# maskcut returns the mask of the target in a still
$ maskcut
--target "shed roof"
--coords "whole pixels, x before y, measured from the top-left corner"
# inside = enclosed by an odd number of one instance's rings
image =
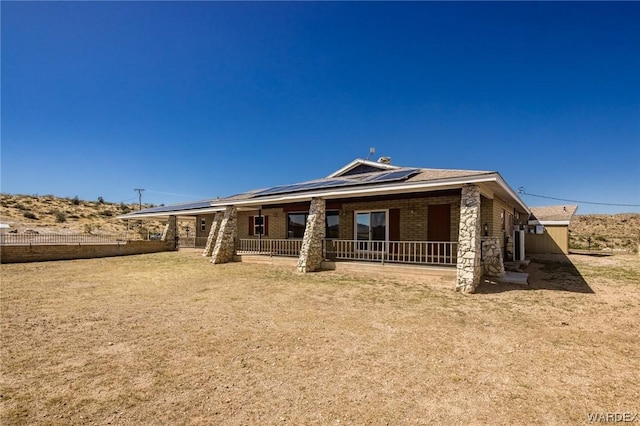
[[[542,224],[569,224],[573,216],[577,212],[578,205],[556,205],[552,206],[530,207],[531,213],[530,221],[537,221]]]

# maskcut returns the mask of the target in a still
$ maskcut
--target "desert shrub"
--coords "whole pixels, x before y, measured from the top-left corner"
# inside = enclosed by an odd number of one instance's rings
[[[120,203],[120,210],[125,214],[130,212],[132,210],[126,204],[122,203]]]
[[[23,214],[24,217],[29,219],[38,220],[38,217],[33,213],[29,211],[25,211]]]
[[[67,221],[67,216],[65,212],[58,210],[57,209],[54,213],[55,218],[57,223],[63,223]]]
[[[93,225],[91,224],[84,224],[84,232],[88,234],[91,234],[93,230]]]
[[[99,196],[98,199],[98,203],[100,204],[104,204],[105,202],[102,196]]]
[[[19,202],[14,205],[14,206],[16,209],[23,210],[28,210],[28,208],[23,204]]]
[[[73,197],[71,201],[73,205],[80,205],[80,201],[77,195]]]
[[[108,217],[112,217],[113,216],[113,212],[110,210],[103,210],[99,212],[100,215]]]

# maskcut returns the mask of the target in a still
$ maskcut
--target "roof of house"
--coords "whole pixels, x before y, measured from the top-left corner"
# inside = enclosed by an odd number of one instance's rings
[[[123,218],[166,216],[170,214],[183,215],[221,211],[228,205],[235,205],[241,208],[255,208],[260,206],[279,203],[308,201],[315,197],[333,199],[422,192],[458,188],[467,183],[479,183],[485,196],[492,198],[495,193],[504,199],[512,199],[526,211],[529,210],[516,193],[511,189],[497,172],[472,170],[432,169],[394,166],[386,163],[378,163],[361,159],[356,159],[327,177],[314,180],[253,190],[227,197],[159,207],[129,213],[118,217]]]
[[[530,207],[531,215],[529,222],[533,224],[537,222],[544,225],[547,224],[568,225],[576,212],[579,205],[557,205],[553,206]]]

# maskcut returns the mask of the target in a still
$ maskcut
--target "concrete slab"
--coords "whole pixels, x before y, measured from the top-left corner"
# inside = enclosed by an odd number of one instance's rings
[[[520,272],[507,271],[503,277],[496,278],[495,280],[502,283],[508,283],[517,284],[528,285],[528,280],[529,274]]]

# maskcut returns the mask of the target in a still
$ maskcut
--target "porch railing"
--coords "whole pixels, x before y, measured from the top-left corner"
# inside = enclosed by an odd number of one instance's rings
[[[325,255],[328,259],[343,260],[357,260],[402,263],[446,265],[455,265],[457,261],[457,242],[398,241],[387,242],[383,241],[325,240]]]
[[[352,260],[400,263],[440,265],[455,265],[457,261],[457,242],[396,241],[389,242],[379,241],[331,240],[324,240],[323,249],[326,259],[335,260]],[[278,239],[241,239],[237,241],[236,254],[261,254],[275,256],[299,256],[302,245],[302,240]]]
[[[236,250],[237,254],[265,254],[275,256],[299,256],[302,245],[302,240],[282,239],[240,239],[238,241]]]

